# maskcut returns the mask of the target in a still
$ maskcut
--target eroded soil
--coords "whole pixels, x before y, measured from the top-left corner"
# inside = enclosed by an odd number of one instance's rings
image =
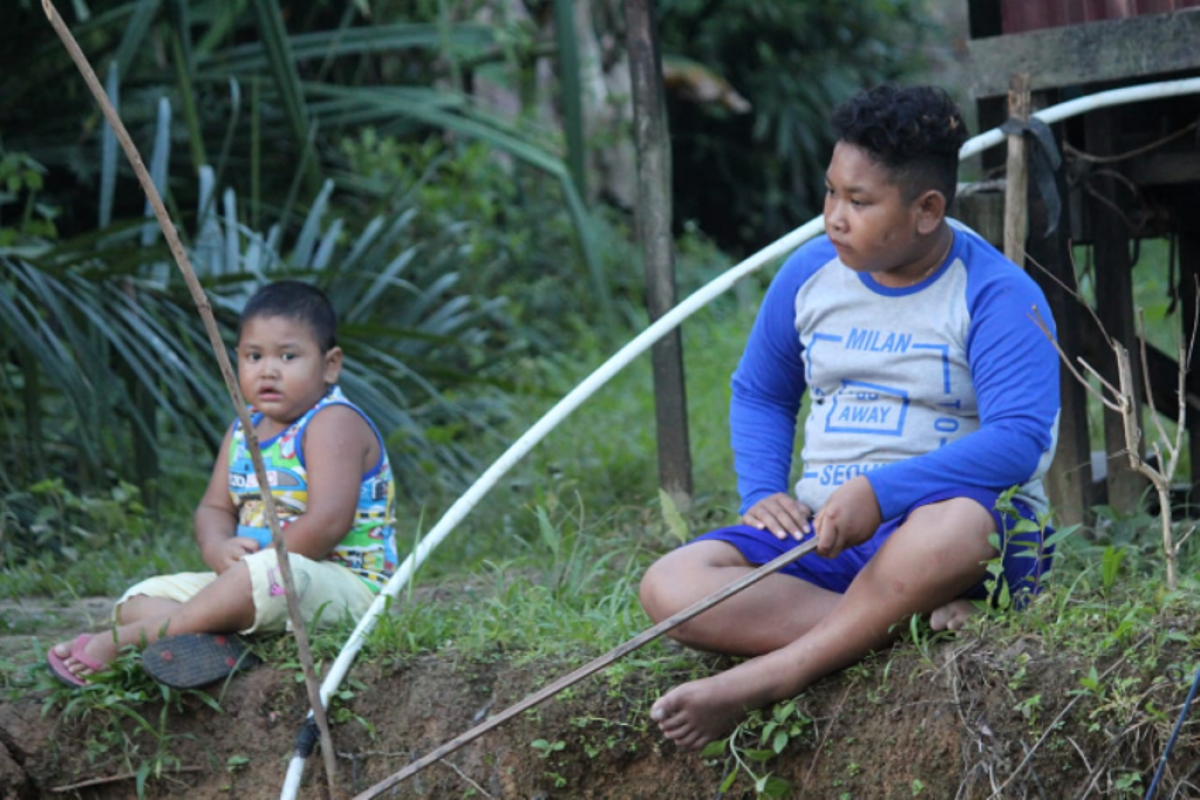
[[[933,798],[1141,796],[1148,785],[1192,678],[1169,663],[1192,664],[1188,653],[1158,652],[1152,664],[1115,648],[1112,662],[1080,664],[1030,638],[997,650],[973,633],[918,648],[909,642],[871,658],[863,666],[821,682],[797,702],[812,722],[773,759],[750,767],[790,781],[793,796],[820,798]],[[183,770],[146,779],[145,797],[260,798],[279,796],[296,732],[309,704],[293,669],[263,666],[209,692],[219,710],[193,696],[166,717],[165,732],[151,734],[137,720],[94,713],[87,719],[64,720],[61,710],[71,695],[59,691],[59,704],[46,710],[49,687],[0,700],[0,798],[53,797],[123,798],[137,796],[136,770],[163,751]],[[647,723],[648,704],[665,689],[696,671],[720,668],[724,661],[679,651],[674,674],[644,668],[638,654],[481,737],[390,791],[387,797],[604,798],[694,798],[755,796],[745,774],[729,792],[718,791],[734,762],[730,757],[706,760],[664,742]],[[353,668],[353,697],[339,703],[339,722],[333,726],[340,795],[360,794],[428,752],[578,666],[574,663],[519,663],[517,654],[496,653],[484,658],[425,657],[396,661],[376,655]],[[31,613],[48,643],[105,616],[101,600],[70,607],[4,611],[10,634],[0,640],[0,658],[29,660],[30,630],[13,633]],[[1159,797],[1199,797],[1190,775],[1200,761],[1200,722],[1191,721],[1176,746]],[[308,760],[301,797],[325,797],[325,776],[319,752]],[[159,725],[159,706],[151,703],[139,709],[150,730]],[[1093,667],[1104,678],[1091,694],[1080,689]],[[100,751],[119,726],[122,743]]]

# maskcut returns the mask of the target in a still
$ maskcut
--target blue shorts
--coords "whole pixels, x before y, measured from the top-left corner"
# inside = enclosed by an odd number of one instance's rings
[[[967,498],[975,501],[992,513],[999,534],[1004,578],[1012,595],[1017,600],[1022,593],[1035,594],[1041,590],[1043,580],[1050,570],[1054,546],[1045,547],[1044,542],[1054,531],[1050,528],[1009,534],[1017,521],[995,509],[1000,493],[972,487],[958,487],[934,493],[922,499],[901,516],[884,522],[870,540],[845,550],[833,558],[815,556],[803,557],[784,567],[779,571],[833,592],[844,593],[852,581],[896,529],[905,522],[913,509],[952,498]],[[766,564],[810,538],[813,533],[798,541],[791,539],[779,540],[770,532],[743,524],[719,529],[697,537],[691,543],[711,540],[727,542],[737,548],[750,565]],[[989,595],[987,581],[996,579],[991,574],[962,596],[969,599],[986,599]],[[1037,523],[1036,515],[1020,501],[1013,501],[1022,518]]]

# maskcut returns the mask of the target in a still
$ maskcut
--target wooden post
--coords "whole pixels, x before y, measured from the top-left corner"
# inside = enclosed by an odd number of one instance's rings
[[[1128,188],[1111,176],[1097,175],[1088,177],[1090,194],[1088,208],[1093,247],[1096,294],[1096,310],[1108,333],[1129,350],[1134,376],[1140,376],[1142,369],[1133,309],[1132,269],[1129,258],[1130,231],[1128,222],[1117,210],[1128,205],[1121,200],[1128,195]],[[1146,479],[1131,468],[1125,455],[1126,443],[1123,421],[1120,414],[1105,410],[1104,417],[1107,466],[1107,504],[1121,511],[1131,513],[1138,509],[1148,486]],[[1101,156],[1117,152],[1117,111],[1104,109],[1085,115],[1085,139],[1087,151]],[[1118,380],[1116,365],[1110,357],[1094,366],[1115,386]],[[1138,422],[1142,417],[1140,393],[1135,412]],[[1135,381],[1135,393],[1140,385],[1140,377]]]
[[[1082,328],[1074,322],[1084,311],[1077,299],[1078,287],[1070,250],[1070,207],[1064,169],[1060,169],[1054,178],[1061,202],[1056,231],[1047,237],[1045,233],[1051,223],[1044,200],[1031,185],[1027,193],[1030,223],[1030,234],[1027,247],[1029,260],[1045,269],[1030,268],[1030,274],[1042,288],[1056,324],[1058,342],[1064,353],[1072,359],[1082,354],[1084,345]],[[1057,445],[1054,460],[1045,478],[1045,484],[1054,514],[1054,522],[1061,527],[1090,523],[1094,506],[1086,389],[1063,367],[1060,371],[1061,406]]]
[[[651,320],[657,320],[675,305],[672,231],[671,162],[660,57],[653,0],[625,0],[624,6],[633,95],[638,187],[636,209],[638,234],[643,257],[648,308]],[[660,484],[681,511],[690,507],[693,488],[681,335],[677,328],[652,347],[655,390]]]
[[[1028,165],[1026,144],[1022,131],[1007,135],[1007,151],[1004,232],[1004,254],[1019,266],[1025,266],[1025,247],[1028,234]],[[1011,77],[1008,98],[1009,117],[1023,123],[1028,121],[1030,113],[1030,76],[1026,74],[1016,74]]]

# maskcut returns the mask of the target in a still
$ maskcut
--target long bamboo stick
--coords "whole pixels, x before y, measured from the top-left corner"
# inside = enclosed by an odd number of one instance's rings
[[[745,589],[816,549],[818,539],[814,536],[801,544],[647,630],[632,639],[565,676],[431,752],[388,778],[356,796],[353,800],[364,800],[375,797],[482,735],[638,649],[731,596]]]
[[[51,0],[42,0],[44,12],[87,84],[128,158],[154,212],[203,322],[226,385],[242,426],[259,486],[285,590],[289,615],[296,638],[309,696],[321,735],[321,741],[331,798],[336,795],[336,759],[323,706],[320,702],[319,687],[303,618],[300,613],[286,548],[257,437],[207,297],[197,278],[171,218],[119,114],[109,100],[86,56],[61,18]]]

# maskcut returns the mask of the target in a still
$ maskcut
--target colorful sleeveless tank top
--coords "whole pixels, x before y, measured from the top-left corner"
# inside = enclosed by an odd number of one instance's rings
[[[359,413],[375,433],[381,452],[379,462],[362,477],[355,518],[351,530],[326,558],[348,568],[361,578],[377,593],[397,567],[397,556],[394,525],[394,480],[382,438],[369,418],[334,385],[317,404],[285,430],[260,446],[280,522],[283,528],[306,511],[307,503],[307,471],[303,447],[304,433],[312,418],[329,405],[345,405]],[[261,547],[271,546],[272,540],[254,470],[240,422],[235,420],[230,450],[229,487],[238,515],[237,535],[255,539]],[[254,413],[251,421],[256,426],[263,415]]]

